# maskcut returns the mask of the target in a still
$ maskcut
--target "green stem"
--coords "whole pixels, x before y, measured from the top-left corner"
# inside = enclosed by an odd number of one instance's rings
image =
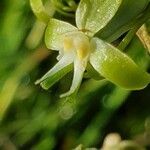
[[[45,9],[41,0],[30,0],[30,4],[32,9],[34,13],[38,19],[46,24],[47,24],[49,19],[49,15],[47,14]]]
[[[144,11],[142,16],[135,21],[133,28],[132,28],[121,42],[118,47],[120,50],[124,50],[129,44],[138,30],[150,17],[150,4],[145,11]]]
[[[135,35],[135,34],[137,30],[135,29],[131,29],[125,37],[118,46],[118,49],[123,50],[121,51],[125,50],[125,49],[129,44]]]

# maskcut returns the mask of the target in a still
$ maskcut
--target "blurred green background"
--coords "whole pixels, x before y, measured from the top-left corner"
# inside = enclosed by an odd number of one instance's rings
[[[46,91],[33,83],[56,63],[57,52],[48,50],[45,46],[43,37],[45,26],[42,22],[37,21],[31,10],[28,0],[1,0],[0,4],[0,87],[0,149],[5,150],[14,150],[18,149],[25,150],[69,150],[76,147],[81,143],[87,147],[94,147],[98,148],[102,147],[103,140],[109,133],[116,132],[120,134],[122,138],[135,141],[142,146],[150,149],[150,85],[142,90],[133,92],[122,89],[107,81],[96,81],[92,79],[84,79],[77,97],[71,98],[59,99],[59,94],[64,92],[69,88],[72,78],[72,74],[71,72],[49,90]],[[149,58],[147,54],[147,51],[137,37],[135,36],[129,46],[127,47],[126,51],[142,68],[149,68]],[[65,14],[63,14],[59,8],[55,15],[58,18],[72,22],[74,15],[74,11]],[[55,11],[51,6],[51,16]]]

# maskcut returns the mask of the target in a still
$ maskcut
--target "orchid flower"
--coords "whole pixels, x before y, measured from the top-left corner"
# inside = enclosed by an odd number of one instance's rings
[[[122,1],[123,0],[81,0],[76,11],[76,27],[66,22],[51,18],[48,23],[47,28],[45,34],[45,41],[46,45],[49,49],[59,51],[59,54],[57,58],[58,62],[55,66],[51,69],[40,79],[36,81],[36,85],[40,83],[42,87],[46,89],[50,88],[53,84],[73,69],[74,71],[72,84],[69,91],[61,96],[62,97],[68,96],[76,92],[80,86],[84,73],[87,67],[87,63],[90,63],[95,71],[105,78],[118,85],[127,89],[140,89],[145,87],[150,81],[150,75],[142,70],[135,64],[133,60],[113,46],[106,42],[96,37],[95,38],[95,34],[107,25],[108,23],[116,13]]]

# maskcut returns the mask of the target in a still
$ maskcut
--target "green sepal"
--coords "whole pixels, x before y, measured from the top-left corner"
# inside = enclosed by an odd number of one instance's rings
[[[46,45],[49,49],[56,50],[62,50],[63,48],[63,35],[64,37],[66,33],[77,31],[77,28],[74,26],[66,22],[55,19],[50,19],[45,33],[45,41]]]
[[[73,69],[73,65],[71,64],[63,68],[56,73],[51,76],[48,77],[42,82],[40,84],[43,89],[47,90],[51,87],[63,77]]]
[[[30,4],[32,9],[34,13],[38,19],[46,24],[48,23],[50,17],[45,8],[42,2],[42,0],[30,0]]]
[[[110,21],[117,11],[122,1],[123,0],[81,0],[77,9],[76,14],[76,21],[77,27],[81,30],[87,31],[87,33],[91,34],[91,36],[100,30]]]
[[[93,38],[92,41],[93,48],[94,50],[90,57],[90,62],[97,72],[98,72],[104,77],[115,84],[120,86],[126,89],[133,90],[137,90],[142,89],[147,86],[150,82],[150,75],[137,66],[133,60],[125,54],[120,51],[116,48],[109,44],[97,38]]]

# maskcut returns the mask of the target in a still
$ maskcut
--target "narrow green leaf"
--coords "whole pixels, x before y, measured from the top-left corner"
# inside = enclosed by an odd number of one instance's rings
[[[109,44],[97,38],[92,39],[92,43],[95,49],[90,58],[90,63],[92,64],[96,71],[97,71],[103,76],[107,79],[116,84],[126,89],[135,90],[141,89],[145,87],[149,82],[150,84],[150,75],[137,66],[133,60],[123,53],[116,48]]]
[[[82,30],[86,30],[92,32],[94,34],[104,27],[110,21],[117,11],[122,1],[123,0],[81,0],[77,9],[76,14],[76,23],[78,28]]]
[[[131,0],[123,0],[119,8],[119,9],[115,15],[112,19],[102,30],[97,33],[97,36],[110,42],[114,41],[115,40],[120,36],[131,28],[131,26],[128,27],[127,25],[137,18],[140,14],[147,6],[149,4],[149,0],[137,0],[139,1]]]
[[[62,50],[63,46],[63,38],[64,34],[67,34],[65,33],[70,32],[77,31],[77,28],[70,24],[66,22],[60,21],[56,19],[50,19],[50,20],[47,27],[45,35],[45,41],[46,45],[49,49],[56,50]]]
[[[30,27],[30,21],[28,14],[29,8],[27,7],[28,5],[28,1],[23,1],[13,0],[10,0],[6,1],[1,1],[0,4],[1,9],[0,22],[0,60],[5,59],[7,59],[3,56],[7,56],[16,55],[15,53],[20,49],[21,44],[26,37],[26,34],[28,30]],[[3,2],[5,2],[5,7],[3,6]],[[16,35],[12,37],[12,35]],[[11,59],[10,59],[11,61],[13,60]],[[5,66],[4,64],[3,66]],[[2,65],[2,62],[1,63]],[[8,65],[8,62],[7,63]]]

